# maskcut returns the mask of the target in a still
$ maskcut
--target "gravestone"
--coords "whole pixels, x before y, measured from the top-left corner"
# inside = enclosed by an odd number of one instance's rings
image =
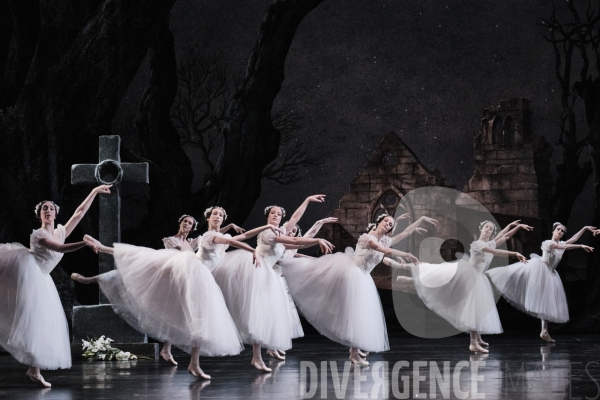
[[[149,167],[147,163],[120,163],[120,136],[99,136],[99,164],[76,164],[72,166],[72,174],[71,183],[75,185],[89,185],[112,184],[111,194],[98,196],[100,208],[99,235],[98,239],[104,244],[110,246],[116,242],[120,242],[120,208],[121,204],[120,191],[120,185],[127,183],[149,183],[148,175]],[[73,345],[81,345],[81,340],[105,335],[121,345],[118,347],[125,351],[129,351],[126,346],[127,343],[147,343],[147,336],[136,331],[115,313],[104,294],[100,292],[99,300],[97,305],[76,306],[73,311]],[[114,269],[114,260],[112,255],[101,253],[99,257],[99,274],[105,273]],[[148,348],[143,350],[136,344],[136,352],[148,355],[158,354],[158,346],[154,344],[146,344]]]

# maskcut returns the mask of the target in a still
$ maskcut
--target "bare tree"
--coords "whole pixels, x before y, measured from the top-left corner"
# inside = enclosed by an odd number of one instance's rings
[[[591,149],[592,162],[595,173],[593,225],[600,225],[600,43],[600,9],[589,0],[585,1],[567,0],[566,20],[558,20],[555,9],[550,19],[541,22],[542,26],[550,30],[546,40],[552,44],[555,55],[555,69],[562,91],[561,102],[563,109],[561,129],[561,136],[557,142],[565,149],[565,162],[558,168],[559,176],[557,191],[567,192],[574,189],[579,196],[580,188],[592,173],[592,165],[587,163],[579,166],[579,158],[583,149],[587,146]],[[600,274],[597,267],[600,257],[597,253],[592,253],[588,259],[587,280],[587,311],[600,312]],[[575,125],[577,101],[583,100],[583,106],[587,127],[582,138],[577,138]],[[567,194],[568,201],[574,201],[573,194]],[[600,244],[598,238],[594,238],[594,246]],[[575,64],[579,66],[578,71],[571,71]]]
[[[186,49],[177,67],[178,89],[171,111],[171,121],[179,133],[182,145],[188,149],[197,149],[201,157],[203,181],[207,181],[214,174],[217,160],[224,144],[223,132],[227,111],[231,103],[235,89],[240,84],[242,77],[241,73],[232,73],[225,65],[221,52],[204,52],[192,47]],[[302,128],[302,116],[290,107],[283,107],[272,114],[272,126],[281,133],[279,154],[276,159],[265,167],[262,177],[284,185],[299,181],[302,177],[301,168],[318,164],[317,158],[306,150],[303,144],[294,133]]]

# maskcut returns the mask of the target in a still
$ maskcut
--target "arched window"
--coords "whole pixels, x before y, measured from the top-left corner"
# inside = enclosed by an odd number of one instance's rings
[[[511,145],[515,143],[515,122],[513,118],[509,115],[504,120],[504,142],[503,144],[507,145]]]
[[[495,144],[503,144],[503,126],[501,117],[497,116],[494,119],[492,127],[492,143]]]
[[[382,194],[379,199],[376,207],[374,210],[372,218],[372,222],[375,222],[379,215],[384,214],[384,213],[389,215],[394,216],[397,208],[400,202],[401,197],[395,190],[389,189]]]

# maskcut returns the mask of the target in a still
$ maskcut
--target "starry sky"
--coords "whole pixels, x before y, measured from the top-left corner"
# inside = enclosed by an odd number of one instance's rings
[[[553,2],[545,0],[326,0],[305,18],[298,30],[286,62],[286,77],[275,107],[291,107],[303,116],[302,129],[296,134],[320,160],[321,165],[305,168],[301,182],[284,186],[265,181],[262,197],[244,226],[250,227],[264,223],[261,210],[268,204],[279,204],[292,211],[308,194],[321,193],[328,195],[326,204],[311,206],[304,220],[305,228],[335,208],[369,155],[388,131],[394,131],[411,147],[425,165],[437,169],[460,190],[473,173],[473,137],[478,133],[483,109],[509,97],[526,97],[532,100],[534,111],[534,132],[552,141],[557,136],[560,111],[558,87],[553,71],[554,59],[551,47],[543,39],[544,29],[536,23],[550,16]],[[233,2],[206,0],[179,0],[172,11],[171,24],[177,47],[195,46],[207,50],[221,50],[228,66],[235,71],[244,69],[257,32],[270,2],[266,0],[240,0]],[[584,210],[592,205],[591,179],[585,192],[576,205],[570,225],[578,227],[587,222]],[[147,63],[134,79],[123,107],[135,107],[147,75]],[[560,162],[560,151],[557,147],[553,161]],[[564,7],[563,2],[556,1],[558,8]]]

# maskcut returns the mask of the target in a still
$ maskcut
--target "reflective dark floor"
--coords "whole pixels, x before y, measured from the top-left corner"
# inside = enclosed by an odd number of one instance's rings
[[[600,394],[600,335],[556,335],[557,344],[550,345],[538,339],[534,332],[483,337],[491,344],[490,356],[476,355],[468,351],[468,337],[463,335],[441,340],[421,339],[405,334],[395,334],[390,337],[391,351],[369,355],[370,367],[354,368],[347,362],[348,349],[319,336],[311,336],[296,340],[285,362],[268,361],[274,372],[267,374],[261,373],[250,366],[251,351],[248,347],[241,356],[220,358],[202,358],[201,363],[203,370],[212,375],[212,381],[199,381],[187,373],[188,354],[180,352],[173,353],[180,365],[174,368],[162,361],[102,362],[76,361],[70,370],[45,371],[44,375],[53,385],[53,389],[39,389],[24,376],[26,368],[6,354],[0,355],[0,399],[7,399],[288,399],[301,398],[324,399],[414,398],[556,399],[597,399]]]

